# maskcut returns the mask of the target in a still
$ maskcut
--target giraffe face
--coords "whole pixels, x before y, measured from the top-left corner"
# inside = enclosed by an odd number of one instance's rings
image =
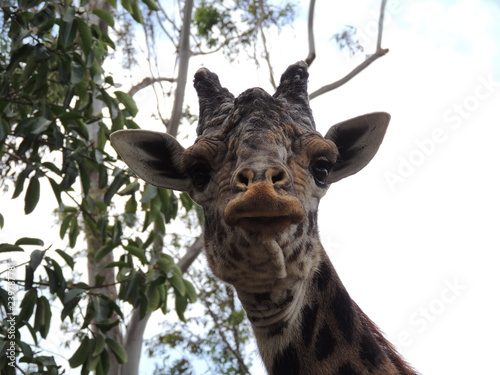
[[[303,127],[288,115],[287,103],[272,97],[260,89],[251,89],[236,99],[232,110],[219,126],[220,131],[200,136],[194,145],[188,148],[182,155],[182,167],[189,182],[189,192],[193,199],[204,208],[206,212],[216,210],[227,225],[238,230],[265,235],[276,235],[293,225],[303,221],[308,209],[306,202],[315,207],[328,188],[328,177],[337,159],[338,151],[334,143],[313,130]],[[245,106],[247,102],[252,102],[252,107]]]
[[[255,234],[266,236],[277,236],[292,226],[297,226],[309,215],[317,210],[318,203],[330,184],[359,171],[372,159],[382,141],[390,116],[382,112],[364,115],[333,126],[324,138],[316,131],[307,95],[307,64],[300,62],[289,67],[281,78],[280,85],[273,96],[259,88],[248,89],[236,98],[220,84],[217,75],[203,68],[196,73],[194,84],[199,96],[200,114],[197,139],[194,145],[185,150],[173,137],[166,134],[139,130],[126,130],[113,133],[110,140],[129,167],[140,177],[156,186],[189,192],[192,198],[204,208],[207,219],[205,231],[223,219],[224,226],[218,226],[213,230],[221,230],[228,227],[245,232],[247,239]]]

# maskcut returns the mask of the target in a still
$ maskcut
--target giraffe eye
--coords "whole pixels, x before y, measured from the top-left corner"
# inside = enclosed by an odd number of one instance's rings
[[[210,170],[206,167],[202,165],[196,165],[190,170],[189,175],[195,188],[200,191],[201,191],[207,186],[209,181],[210,181],[211,176],[210,175]]]
[[[327,183],[327,179],[329,175],[333,165],[329,160],[321,158],[317,160],[311,164],[310,169],[315,181],[316,185],[320,187],[325,187]]]

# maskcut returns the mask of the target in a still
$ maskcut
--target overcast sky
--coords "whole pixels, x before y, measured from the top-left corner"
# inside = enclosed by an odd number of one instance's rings
[[[320,228],[324,245],[349,292],[359,305],[382,329],[408,360],[424,375],[444,375],[494,374],[497,369],[500,330],[499,271],[500,180],[498,175],[500,124],[500,7],[496,1],[479,0],[405,1],[395,0],[388,3],[383,45],[391,51],[346,85],[311,102],[318,128],[323,134],[335,123],[367,112],[386,111],[393,115],[387,135],[375,159],[361,172],[332,186],[320,206]],[[362,61],[363,55],[353,59],[335,48],[331,36],[346,24],[357,27],[369,53],[376,39],[379,1],[328,2],[319,0],[316,11],[317,58],[310,70],[310,92],[341,77]],[[236,95],[250,86],[261,86],[271,91],[265,72],[256,72],[252,62],[229,66],[221,58],[197,59],[191,62],[191,76],[203,64],[218,73],[222,83]],[[303,11],[293,30],[271,38],[271,54],[277,76],[290,64],[307,56],[305,27],[306,15]],[[1,211],[6,219],[6,226],[0,234],[0,242],[32,234],[22,230],[28,227],[38,228],[40,237],[50,244],[52,239],[44,237],[52,221],[36,216],[42,209],[14,224],[9,214],[17,207],[22,207],[22,202],[12,203],[2,196]],[[161,129],[162,125],[146,117],[150,123],[141,123],[144,127]],[[140,108],[148,102],[147,94],[137,97]],[[188,87],[188,101],[195,96],[194,88]],[[307,9],[307,1],[302,0],[303,9]]]

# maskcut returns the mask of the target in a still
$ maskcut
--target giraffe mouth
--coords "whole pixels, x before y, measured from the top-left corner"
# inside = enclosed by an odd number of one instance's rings
[[[297,198],[289,195],[282,195],[271,189],[262,186],[262,189],[251,189],[230,201],[225,210],[224,214],[224,218],[227,224],[231,226],[237,226],[252,232],[260,232],[273,233],[285,230],[291,225],[301,222],[305,216],[303,206]]]
[[[284,230],[291,225],[295,221],[292,217],[288,216],[251,216],[249,217],[242,217],[236,220],[234,226],[238,226],[249,231],[254,232],[279,232]]]

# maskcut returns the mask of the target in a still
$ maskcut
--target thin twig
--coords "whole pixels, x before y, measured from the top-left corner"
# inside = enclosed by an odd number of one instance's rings
[[[130,96],[134,96],[137,92],[149,86],[159,82],[171,82],[171,83],[175,82],[175,78],[159,77],[146,77],[139,83],[131,87],[128,93]]]
[[[249,370],[239,352],[238,352],[233,348],[226,337],[224,332],[226,331],[220,324],[218,320],[219,318],[211,309],[209,305],[206,303],[204,303],[207,310],[212,318],[217,329],[218,330],[223,342],[225,343],[227,347],[233,354],[236,358],[240,367],[246,374],[250,374]]]
[[[309,8],[308,21],[308,37],[309,53],[305,61],[308,65],[309,66],[311,65],[314,60],[316,56],[315,42],[314,31],[314,16],[315,0],[310,0]]]
[[[267,39],[265,35],[262,23],[264,16],[265,11],[263,1],[259,1],[260,15],[258,16],[256,28],[260,31],[264,52],[264,58],[267,64],[270,78],[270,83],[275,91],[277,87],[274,77],[274,73],[270,59],[270,55],[269,51],[267,47]]]
[[[383,23],[386,3],[386,0],[382,0],[378,26],[378,31],[377,44],[375,53],[367,57],[365,61],[360,64],[349,73],[345,76],[339,80],[330,84],[324,86],[317,90],[313,92],[309,95],[309,99],[313,99],[325,93],[333,90],[341,86],[350,80],[366,68],[372,63],[379,58],[385,55],[390,50],[381,48],[383,27]]]

